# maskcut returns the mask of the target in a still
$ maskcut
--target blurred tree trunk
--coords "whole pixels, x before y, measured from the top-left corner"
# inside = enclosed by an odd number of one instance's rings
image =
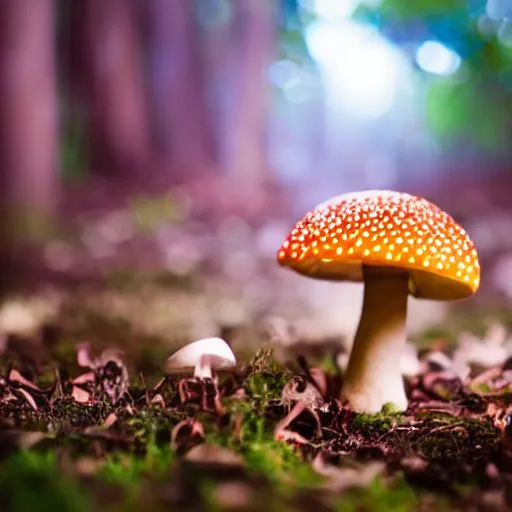
[[[43,225],[47,216],[51,216],[56,205],[58,192],[58,108],[56,86],[54,44],[54,0],[2,0],[0,4],[0,114],[0,227],[2,236],[0,250],[1,288],[5,290],[6,280],[10,283],[20,277],[22,263],[14,255],[14,247],[27,236]]]
[[[267,69],[272,60],[275,43],[274,1],[269,0],[246,0],[242,2],[233,2],[235,12],[233,22],[234,40],[230,43],[228,64],[232,93],[226,111],[225,139],[223,151],[223,167],[229,180],[235,182],[237,187],[256,201],[257,195],[262,193],[262,186],[267,177],[268,169],[266,158],[265,139],[268,118],[269,88],[267,76]]]
[[[199,29],[195,17],[195,2],[191,0],[145,0],[148,43],[149,69],[149,85],[152,104],[152,121],[156,146],[167,168],[179,179],[188,178],[206,171],[212,171],[214,157],[212,131],[209,113],[205,99],[206,87],[204,81],[202,62],[199,44]]]
[[[69,28],[69,43],[74,50],[67,56],[71,61],[67,63],[71,70],[71,89],[83,101],[88,121],[89,153],[92,169],[109,175],[120,175],[131,178],[139,176],[147,165],[150,154],[150,142],[146,100],[144,88],[140,26],[135,3],[130,0],[74,0],[69,7],[72,18]]]
[[[54,47],[54,0],[2,0],[0,4],[0,106],[0,169],[1,183],[0,192],[2,203],[18,206],[30,206],[48,212],[53,211],[56,200],[58,161],[58,146],[57,105]]]

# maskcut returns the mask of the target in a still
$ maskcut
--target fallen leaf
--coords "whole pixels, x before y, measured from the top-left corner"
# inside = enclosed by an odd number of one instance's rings
[[[339,493],[345,490],[356,487],[364,487],[370,484],[376,477],[384,472],[386,465],[382,462],[372,462],[353,467],[339,467],[326,462],[324,453],[321,452],[313,459],[312,466],[315,471],[321,475],[327,478],[327,482],[319,486],[332,492]]]
[[[41,388],[40,388],[34,383],[25,378],[15,369],[11,369],[9,373],[8,380],[11,382],[16,382],[23,385],[24,386],[36,391],[41,391]]]
[[[90,403],[91,403],[91,394],[87,391],[84,390],[78,386],[73,386],[71,395],[76,402],[85,404]]]
[[[204,442],[205,436],[203,426],[199,421],[192,419],[187,419],[180,422],[172,429],[171,436],[171,448],[179,453],[183,453],[190,450],[190,448]]]
[[[37,411],[39,409],[34,399],[30,393],[24,389],[20,387],[17,391],[23,395],[26,400],[30,405],[33,409]]]
[[[210,463],[222,465],[245,466],[245,462],[242,457],[231,450],[215,444],[199,444],[188,451],[184,457],[184,459],[190,462],[206,463]]]

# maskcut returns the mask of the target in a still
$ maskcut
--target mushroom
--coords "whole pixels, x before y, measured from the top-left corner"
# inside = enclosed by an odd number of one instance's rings
[[[193,377],[203,379],[208,378],[212,379],[212,369],[218,369],[236,366],[236,359],[230,347],[223,339],[216,337],[211,337],[198,340],[183,347],[167,359],[165,367],[167,371],[183,368],[194,368]]]
[[[278,253],[278,263],[308,277],[337,281],[363,281],[365,285],[362,311],[345,375],[341,398],[354,410],[365,412],[379,412],[384,404],[392,403],[400,410],[406,409],[408,404],[400,368],[401,357],[406,341],[406,319],[408,295],[432,300],[455,300],[470,297],[479,287],[480,271],[477,252],[467,233],[447,214],[438,207],[424,199],[404,193],[384,190],[375,190],[341,195],[321,204],[299,221],[285,240]]]

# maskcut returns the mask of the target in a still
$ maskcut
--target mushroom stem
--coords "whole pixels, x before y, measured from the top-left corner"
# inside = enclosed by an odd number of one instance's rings
[[[365,286],[362,313],[344,379],[342,398],[355,410],[368,413],[379,412],[385,403],[392,403],[401,410],[407,409],[407,400],[400,368],[400,362],[406,341],[406,322],[409,274],[394,269],[363,266],[363,275]]]
[[[212,368],[209,356],[202,356],[197,363],[194,368],[193,377],[203,379],[207,378],[212,379]]]

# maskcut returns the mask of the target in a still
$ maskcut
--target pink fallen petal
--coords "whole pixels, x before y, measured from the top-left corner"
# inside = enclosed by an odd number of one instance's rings
[[[38,407],[33,397],[27,391],[22,388],[18,389],[18,390],[24,397],[33,409],[37,411],[38,409]]]
[[[109,428],[117,422],[118,417],[116,413],[110,413],[104,421],[102,426],[106,428]]]
[[[81,403],[90,403],[91,394],[88,392],[77,386],[73,386],[72,392],[71,395],[76,402]]]
[[[93,382],[95,382],[95,373],[91,371],[80,375],[73,379],[72,382],[74,384],[83,384]]]
[[[77,348],[77,362],[79,366],[84,367],[91,368],[93,367],[93,363],[90,352],[90,344],[86,342],[78,345]]]
[[[17,382],[25,386],[37,391],[41,391],[41,390],[38,386],[21,375],[20,372],[15,369],[11,369],[10,374],[9,372],[8,380],[12,382]]]

